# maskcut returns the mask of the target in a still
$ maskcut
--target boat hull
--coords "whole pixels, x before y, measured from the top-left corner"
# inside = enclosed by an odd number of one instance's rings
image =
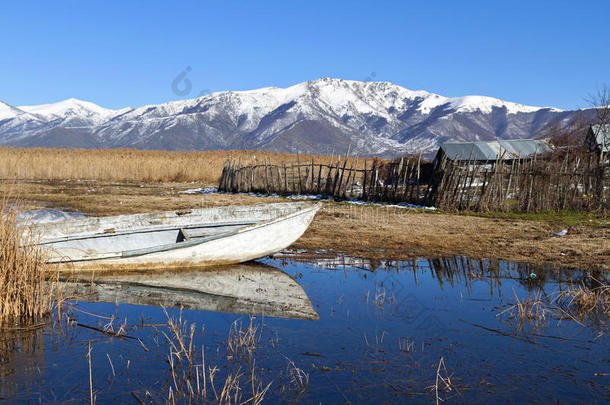
[[[133,216],[108,217],[94,226],[85,220],[69,221],[46,228],[47,238],[42,240],[41,246],[46,247],[51,262],[57,263],[62,270],[79,270],[100,269],[109,270],[125,268],[136,269],[197,267],[241,263],[270,255],[288,247],[298,239],[308,228],[320,206],[320,204],[284,203],[250,207],[234,207],[228,211],[224,208],[215,208],[200,210],[193,210],[193,214],[176,216],[175,212],[158,213],[147,218],[141,214]],[[231,229],[206,237],[178,243],[154,245],[139,249],[116,250],[112,243],[127,246],[130,239],[146,234],[150,240],[166,238],[167,228],[187,226],[190,221],[201,221],[214,217],[214,210],[225,210],[215,217],[219,224],[231,217],[234,222],[257,221],[256,223]],[[155,218],[163,218],[157,228],[144,228],[132,231],[133,237],[129,237],[131,231],[124,231],[135,224],[141,227],[149,226]],[[108,230],[109,225],[116,225],[111,230],[117,234],[104,235],[99,232],[102,228]],[[98,232],[91,236],[86,233],[93,230]],[[81,246],[94,247],[93,249],[85,249]],[[122,238],[119,242],[116,238]]]

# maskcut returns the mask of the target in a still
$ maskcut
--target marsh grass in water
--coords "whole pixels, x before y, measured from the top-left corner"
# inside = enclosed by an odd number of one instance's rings
[[[547,320],[547,316],[550,312],[549,306],[547,304],[543,299],[543,295],[541,290],[531,293],[531,291],[526,299],[520,299],[513,288],[513,294],[515,299],[515,303],[497,315],[498,317],[507,314],[512,321],[516,321],[515,327],[517,332],[523,331],[526,325],[534,330],[538,330],[542,328]]]
[[[572,317],[581,322],[591,322],[597,325],[603,330],[607,327],[610,316],[610,285],[604,284],[597,282],[597,286],[588,286],[583,283],[560,292],[556,294],[555,300],[556,306]]]
[[[524,332],[527,325],[531,331],[538,331],[545,327],[548,320],[552,318],[559,320],[568,319],[581,324],[587,323],[596,326],[602,334],[607,327],[610,316],[610,286],[594,279],[596,286],[589,286],[583,283],[571,286],[545,295],[541,289],[528,293],[527,298],[520,299],[513,288],[514,303],[496,315],[497,317],[508,316],[516,333]]]
[[[231,328],[226,342],[227,358],[232,363],[222,367],[207,365],[205,357],[205,346],[196,349],[194,342],[196,329],[194,322],[190,324],[182,319],[182,310],[175,319],[164,309],[167,320],[168,333],[162,332],[169,346],[167,361],[169,368],[169,377],[165,392],[155,393],[148,389],[144,393],[133,391],[132,395],[142,404],[145,399],[167,404],[188,403],[253,404],[261,404],[273,381],[266,384],[262,382],[262,369],[256,366],[255,351],[260,339],[260,326],[252,316],[248,325],[235,322]],[[294,370],[295,386],[302,390],[306,377]]]
[[[45,264],[45,253],[35,245],[37,236],[29,232],[27,226],[18,221],[18,204],[12,202],[6,194],[0,202],[0,323],[4,326],[15,323],[19,324],[36,322],[51,312],[54,307],[57,297],[57,284],[49,280],[52,274],[52,266]]]

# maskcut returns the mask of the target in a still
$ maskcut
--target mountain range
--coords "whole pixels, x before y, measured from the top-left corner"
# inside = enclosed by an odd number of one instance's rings
[[[191,99],[117,110],[103,108],[93,103],[72,99],[52,104],[32,106],[13,106],[0,101],[0,144],[24,147],[113,148],[125,147],[143,149],[186,150],[239,149],[260,149],[284,152],[298,151],[318,154],[343,153],[351,143],[352,151],[362,156],[393,156],[408,153],[434,154],[440,142],[447,140],[462,141],[529,138],[542,136],[550,123],[565,125],[581,110],[565,111],[550,107],[533,107],[484,96],[446,97],[421,90],[413,91],[389,82],[367,82],[325,78],[301,83],[287,88],[272,87],[246,91],[223,91]]]

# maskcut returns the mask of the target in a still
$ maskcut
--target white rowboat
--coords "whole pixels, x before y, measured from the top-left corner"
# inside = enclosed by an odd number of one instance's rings
[[[179,268],[240,263],[271,255],[291,245],[305,232],[321,205],[302,202],[246,206],[232,206],[105,217],[92,217],[39,225],[31,228],[35,235],[39,235],[39,245],[47,251],[48,262],[60,264],[62,268],[83,269],[122,269]]]

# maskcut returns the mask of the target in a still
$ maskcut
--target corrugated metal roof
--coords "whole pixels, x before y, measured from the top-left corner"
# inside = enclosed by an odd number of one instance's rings
[[[471,142],[447,142],[441,143],[440,147],[448,158],[452,160],[460,160],[489,161],[496,160],[504,154],[503,159],[508,160],[525,158],[533,155],[552,151],[551,145],[545,140],[523,139],[517,140],[507,140]]]
[[[604,145],[603,152],[610,152],[610,123],[605,125],[595,125],[591,127],[595,136],[597,145],[600,146]]]

